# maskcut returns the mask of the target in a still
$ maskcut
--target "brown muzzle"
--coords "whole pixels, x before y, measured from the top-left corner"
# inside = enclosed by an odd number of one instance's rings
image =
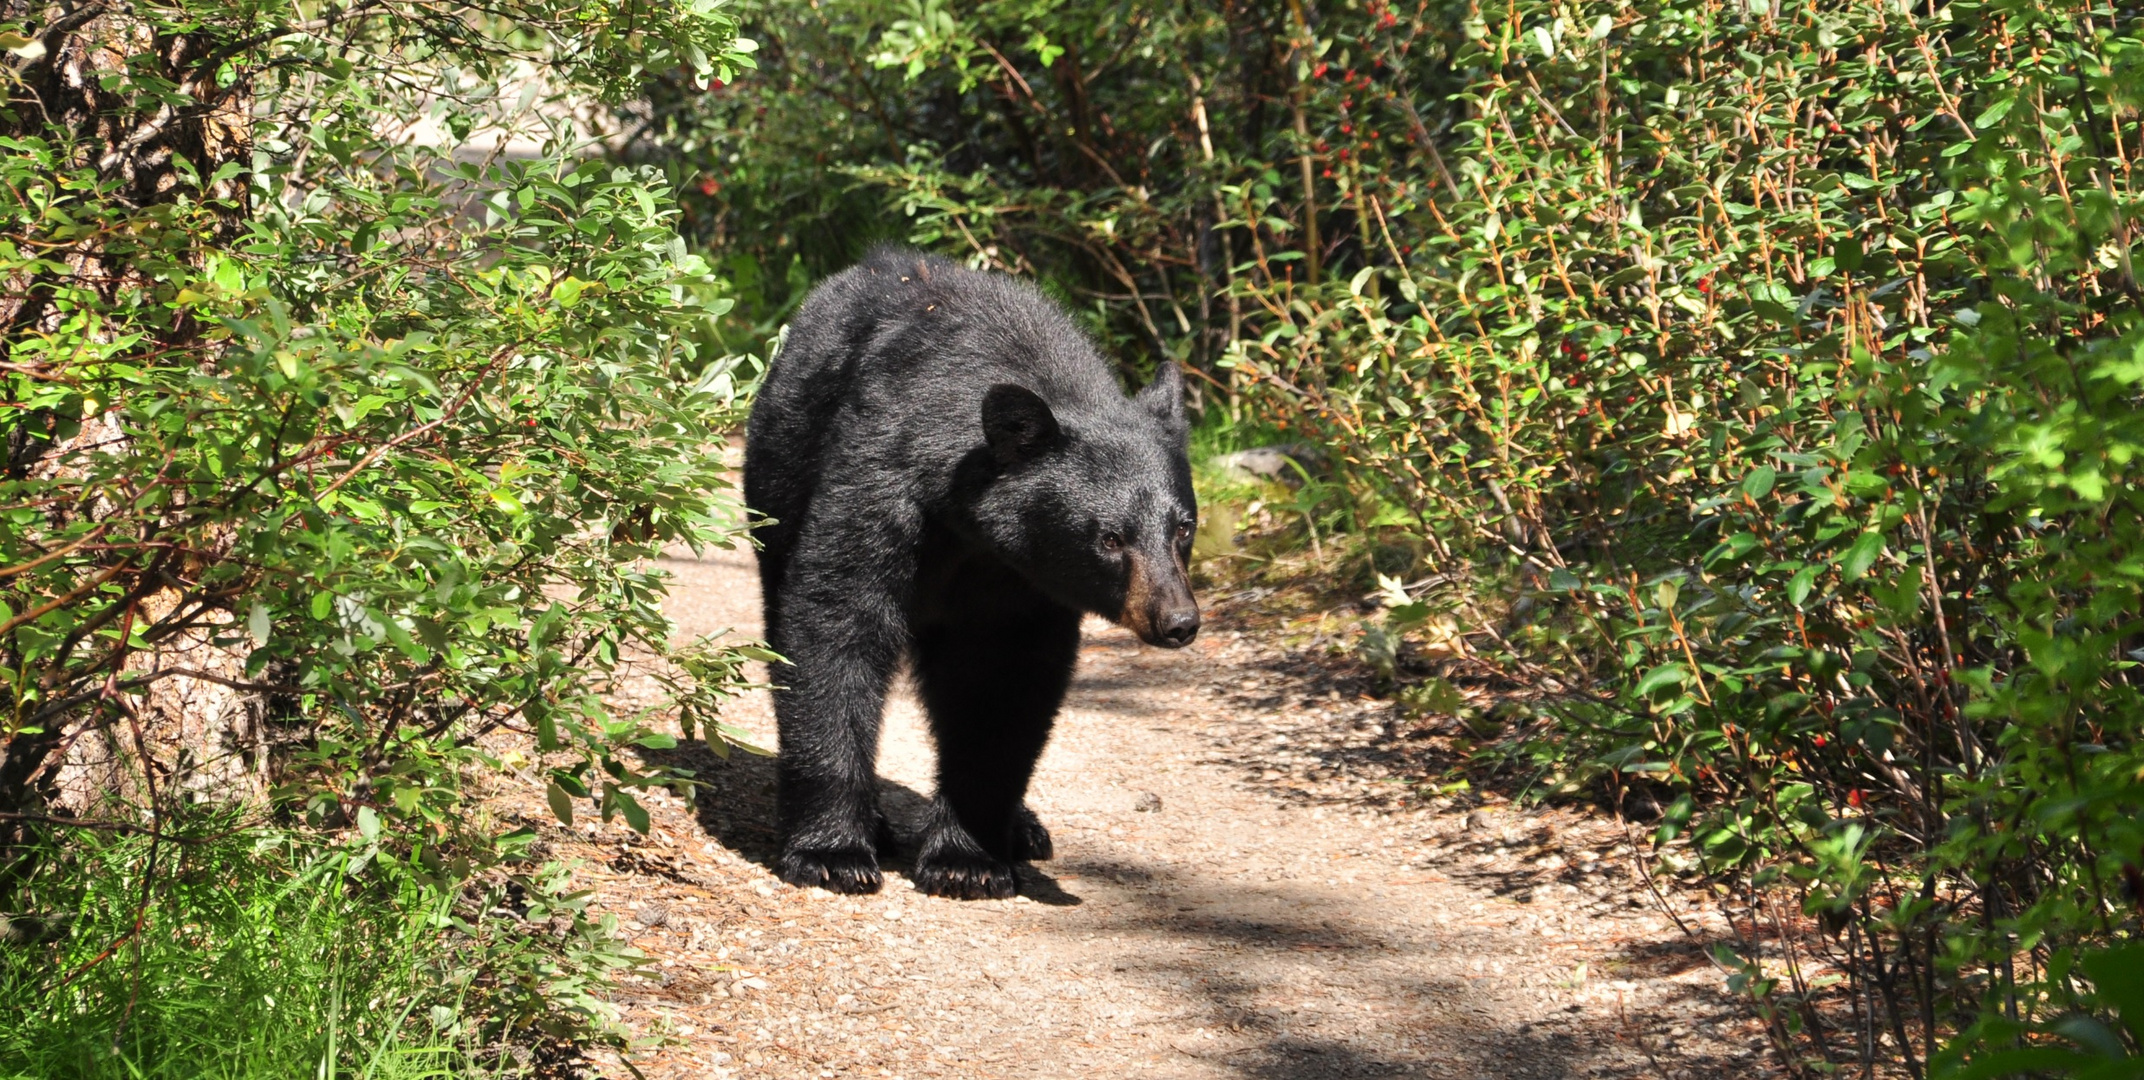
[[[1179,648],[1189,644],[1196,636],[1201,624],[1200,612],[1190,589],[1186,569],[1173,553],[1164,560],[1157,560],[1134,550],[1129,556],[1130,578],[1124,607],[1116,621],[1132,630],[1144,643],[1166,648]]]

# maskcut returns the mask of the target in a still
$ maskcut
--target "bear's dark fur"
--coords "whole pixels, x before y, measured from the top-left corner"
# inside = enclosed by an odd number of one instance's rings
[[[1028,285],[908,251],[883,249],[814,289],[798,313],[750,414],[744,488],[749,508],[768,519],[759,555],[769,643],[789,661],[773,670],[779,732],[780,876],[792,883],[860,893],[880,888],[875,762],[883,699],[904,656],[910,661],[938,746],[937,790],[912,875],[925,892],[967,898],[1011,896],[1016,885],[1012,862],[1050,857],[1050,837],[1022,800],[1073,671],[1082,611],[1107,615],[1156,646],[1187,645],[1200,625],[1186,570],[1195,520],[1179,375],[1169,363],[1145,390],[1127,399],[1094,348],[1058,307]]]

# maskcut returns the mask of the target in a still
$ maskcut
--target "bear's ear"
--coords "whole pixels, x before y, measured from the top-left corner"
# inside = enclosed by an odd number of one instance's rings
[[[1033,458],[1045,451],[1059,439],[1060,428],[1050,407],[1041,397],[1024,387],[1013,384],[996,384],[988,390],[982,402],[981,415],[986,440],[1001,467],[1008,467]]]
[[[1179,428],[1185,425],[1182,377],[1174,361],[1164,359],[1158,367],[1154,379],[1137,394],[1135,400],[1151,414],[1172,428]]]

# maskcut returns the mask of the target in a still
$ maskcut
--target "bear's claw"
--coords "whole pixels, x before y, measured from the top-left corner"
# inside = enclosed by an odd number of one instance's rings
[[[1016,861],[1044,861],[1053,858],[1053,846],[1050,833],[1033,811],[1023,807],[1019,812],[1013,825],[1012,858]]]
[[[965,900],[1010,898],[1017,893],[1017,878],[1011,865],[981,854],[950,853],[919,860],[911,876],[913,883],[927,894]]]
[[[800,887],[822,887],[838,893],[861,894],[878,892],[883,884],[883,876],[877,864],[875,853],[869,850],[838,849],[834,850],[790,850],[783,853],[777,863],[777,873],[785,882]]]

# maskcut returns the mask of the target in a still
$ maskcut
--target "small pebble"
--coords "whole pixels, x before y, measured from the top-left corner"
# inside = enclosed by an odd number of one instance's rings
[[[1133,807],[1136,812],[1159,812],[1162,808],[1162,801],[1159,795],[1148,790],[1138,795]]]

